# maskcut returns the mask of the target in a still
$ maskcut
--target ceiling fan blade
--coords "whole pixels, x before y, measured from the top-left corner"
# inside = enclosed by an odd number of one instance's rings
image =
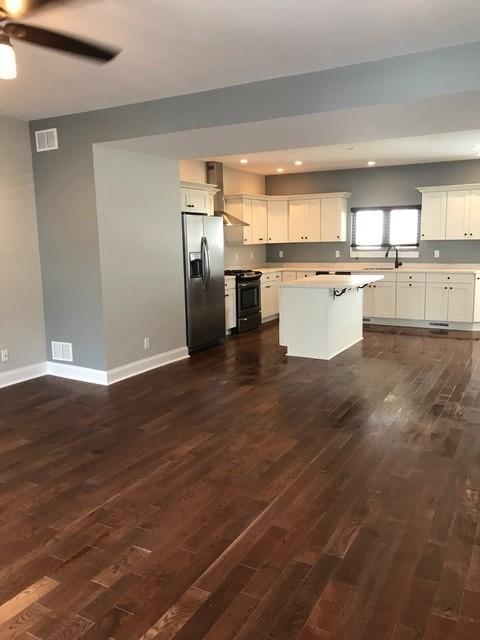
[[[4,12],[10,16],[17,18],[20,17],[28,16],[43,8],[44,6],[56,4],[58,5],[63,4],[63,5],[70,4],[76,0],[0,0],[0,4],[3,8]]]
[[[118,54],[120,50],[114,48],[96,45],[96,44],[60,33],[37,27],[20,23],[13,22],[9,22],[2,27],[4,33],[7,37],[36,45],[75,55],[89,58],[101,62],[107,62],[113,59]]]

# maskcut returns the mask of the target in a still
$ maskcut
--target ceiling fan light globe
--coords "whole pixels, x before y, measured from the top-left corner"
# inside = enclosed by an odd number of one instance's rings
[[[4,43],[0,43],[0,79],[8,80],[11,79],[15,79],[17,76],[16,60],[15,53],[13,48],[10,44]]]

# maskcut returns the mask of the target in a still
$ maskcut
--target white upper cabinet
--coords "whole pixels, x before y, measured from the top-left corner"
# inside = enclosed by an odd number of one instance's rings
[[[446,235],[446,220],[447,198],[446,192],[435,192],[431,193],[424,193],[422,197],[421,226],[421,240],[438,240],[445,239]]]
[[[292,201],[289,203],[288,224],[288,238],[289,242],[303,242],[305,233],[305,208],[304,201]]]
[[[326,242],[339,242],[346,241],[347,229],[347,199],[340,197],[322,198],[321,205],[321,241]]]
[[[480,239],[480,189],[472,190],[470,194],[469,222],[469,238],[476,239]]]
[[[213,185],[181,182],[181,211],[192,213],[202,213],[210,215],[214,215],[214,194],[219,190]]]
[[[319,242],[321,239],[321,203],[320,199],[301,199],[297,200],[291,200],[289,204],[288,225],[288,238],[289,242]]]
[[[351,194],[347,192],[336,193],[288,196],[284,197],[242,194],[230,194],[225,197],[227,212],[248,223],[250,227],[230,226],[226,228],[226,241],[230,244],[258,244],[295,242],[332,242],[347,241],[347,208],[348,198]]]
[[[470,185],[453,185],[442,187],[417,187],[422,194],[421,233],[421,240],[457,240],[480,239],[480,183]]]
[[[267,219],[268,243],[282,243],[288,241],[288,200],[272,200],[267,202]]]
[[[304,200],[304,227],[305,241],[310,242],[317,242],[321,240],[321,201],[318,199]]]
[[[470,201],[470,191],[452,191],[447,193],[446,235],[444,236],[448,239],[464,239],[468,237]]]
[[[252,220],[251,224],[252,232],[252,244],[260,244],[267,243],[268,233],[267,210],[267,202],[263,200],[252,199]]]

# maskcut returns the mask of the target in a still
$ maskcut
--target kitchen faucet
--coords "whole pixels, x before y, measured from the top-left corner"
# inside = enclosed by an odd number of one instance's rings
[[[388,258],[391,249],[395,249],[395,269],[400,268],[398,267],[402,266],[402,262],[399,261],[398,246],[396,246],[390,245],[387,250],[384,258]]]

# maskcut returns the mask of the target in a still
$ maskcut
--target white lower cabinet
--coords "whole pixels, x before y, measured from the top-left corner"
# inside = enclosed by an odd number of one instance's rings
[[[395,317],[396,283],[394,282],[379,281],[372,285],[373,290],[372,301],[372,309],[371,316],[373,317],[384,318]]]
[[[448,287],[446,283],[436,283],[432,282],[427,284],[426,291],[426,301],[425,316],[426,320],[435,321],[442,321],[446,322],[448,319]]]
[[[473,284],[461,284],[431,283],[427,285],[426,298],[426,319],[433,321],[443,321],[469,323],[473,322],[474,298],[474,288]]]
[[[474,287],[473,283],[469,284],[454,284],[449,286],[448,293],[448,320],[451,322],[473,322],[474,298]]]
[[[363,289],[364,293],[363,312],[364,317],[371,318],[395,318],[396,284],[394,281],[380,281],[375,283],[368,285]]]
[[[425,295],[426,287],[425,283],[413,282],[398,282],[396,293],[396,318],[400,319],[421,320],[425,320]]]
[[[262,284],[261,289],[261,311],[262,319],[268,318],[279,313],[279,298],[278,285],[273,282]]]
[[[225,277],[225,317],[226,333],[227,333],[236,327],[237,322],[236,315],[236,283],[234,277]]]

